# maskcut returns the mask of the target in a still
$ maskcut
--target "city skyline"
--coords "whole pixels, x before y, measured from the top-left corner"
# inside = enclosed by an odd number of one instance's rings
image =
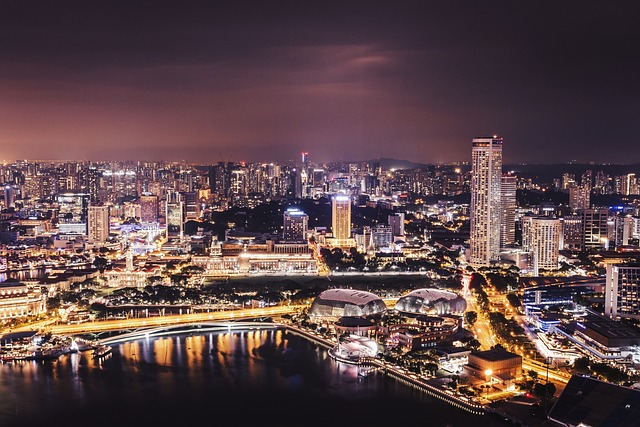
[[[218,161],[285,161],[297,158],[302,151],[311,153],[311,161],[352,161],[391,157],[426,163],[467,161],[468,139],[496,134],[505,139],[505,163],[589,161],[624,163],[640,158],[640,149],[635,142],[639,60],[628,47],[639,41],[638,30],[626,5],[597,9],[571,3],[514,4],[497,2],[441,4],[407,1],[390,5],[380,2],[327,2],[318,7],[292,2],[230,4],[222,6],[205,2],[115,2],[92,4],[34,2],[3,5],[0,45],[0,160],[33,159],[109,161],[131,159],[214,163]]]

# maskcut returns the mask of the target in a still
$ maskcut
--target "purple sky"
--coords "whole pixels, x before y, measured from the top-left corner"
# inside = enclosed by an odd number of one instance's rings
[[[390,157],[424,163],[469,160],[472,137],[497,134],[505,138],[505,162],[561,162],[571,160],[640,163],[640,27],[631,2],[513,1],[258,1],[235,1],[221,7],[217,1],[42,1],[14,0],[0,3],[0,159],[181,160],[209,163],[220,161],[287,161],[307,150],[312,161],[361,160]]]

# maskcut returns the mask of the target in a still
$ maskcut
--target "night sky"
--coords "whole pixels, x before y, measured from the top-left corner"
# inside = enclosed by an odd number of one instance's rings
[[[571,160],[625,163],[640,162],[640,25],[634,2],[538,1],[239,1],[14,1],[0,1],[0,159],[141,160],[182,160],[205,163],[222,161],[285,162],[308,150],[311,161],[360,160],[388,157],[424,163],[470,160],[472,137],[497,134],[505,138],[505,162],[563,162]]]

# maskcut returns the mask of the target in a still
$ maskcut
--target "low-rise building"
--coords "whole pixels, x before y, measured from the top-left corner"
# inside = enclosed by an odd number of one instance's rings
[[[9,320],[23,318],[30,316],[36,316],[46,311],[45,299],[43,297],[40,288],[28,286],[22,283],[14,282],[4,282],[0,284],[0,320],[4,322]]]

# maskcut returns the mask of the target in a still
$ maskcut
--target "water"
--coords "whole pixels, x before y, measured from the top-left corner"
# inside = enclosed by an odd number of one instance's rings
[[[112,354],[101,360],[94,360],[89,352],[66,355],[53,362],[17,362],[0,365],[0,426],[60,425],[129,426],[233,425],[238,426],[452,426],[506,426],[505,422],[491,416],[476,416],[454,408],[383,375],[357,376],[357,367],[336,362],[329,357],[326,350],[298,336],[281,331],[264,329],[241,332],[172,336],[146,339],[115,345]]]
[[[15,279],[19,281],[30,279],[37,279],[45,277],[50,270],[45,268],[36,268],[32,269],[14,270],[4,272],[0,272],[0,282],[3,282],[9,279]]]

